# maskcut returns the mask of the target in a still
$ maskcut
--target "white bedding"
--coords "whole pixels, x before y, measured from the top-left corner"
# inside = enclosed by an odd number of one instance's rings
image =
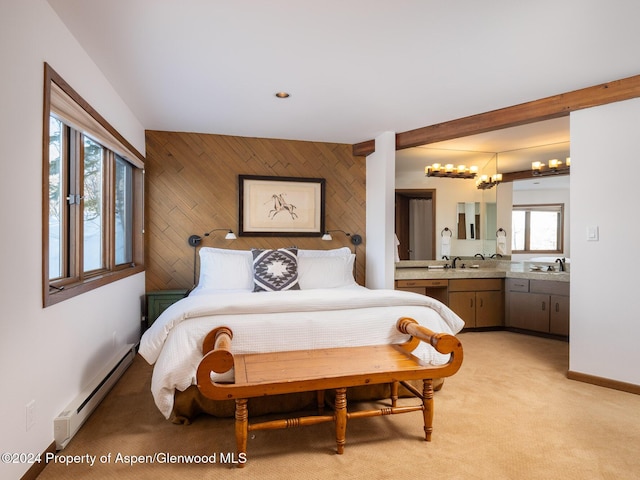
[[[196,369],[202,357],[202,343],[207,333],[218,326],[228,326],[233,332],[232,353],[252,353],[397,343],[403,342],[408,337],[397,332],[395,326],[399,317],[409,316],[433,331],[457,334],[465,323],[445,305],[429,297],[413,293],[393,290],[372,290],[358,286],[336,289],[319,289],[260,293],[227,291],[222,294],[202,291],[170,306],[142,336],[139,353],[154,366],[151,389],[156,405],[166,418],[170,418],[176,389],[182,391],[196,383]],[[448,360],[448,355],[439,354],[431,346],[422,342],[413,353],[427,363],[442,364]]]

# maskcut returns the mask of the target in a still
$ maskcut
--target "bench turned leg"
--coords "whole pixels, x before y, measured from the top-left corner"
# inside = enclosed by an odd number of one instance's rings
[[[433,429],[434,399],[433,401],[434,396],[433,379],[423,379],[423,411],[424,421],[425,441],[431,441],[431,437]]]
[[[391,383],[391,403],[392,407],[396,407],[397,405],[399,386],[399,381],[395,381]]]
[[[347,414],[346,387],[336,389],[335,406],[335,421],[336,433],[337,453],[342,455],[344,451],[346,432]]]
[[[248,433],[248,418],[247,399],[236,399],[235,422],[236,447],[239,458],[246,457]],[[237,467],[244,467],[244,463],[239,463]]]
[[[316,391],[316,395],[318,414],[322,415],[324,411],[325,403],[325,390],[318,390]]]

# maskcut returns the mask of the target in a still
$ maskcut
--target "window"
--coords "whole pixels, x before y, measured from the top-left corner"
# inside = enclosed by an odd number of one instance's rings
[[[49,67],[45,64],[45,108],[43,160],[45,174],[43,195],[46,206],[43,221],[43,304],[47,306],[143,270],[142,206],[143,188],[143,157]]]
[[[563,253],[563,204],[549,204],[547,205],[514,205],[512,211],[512,253]]]

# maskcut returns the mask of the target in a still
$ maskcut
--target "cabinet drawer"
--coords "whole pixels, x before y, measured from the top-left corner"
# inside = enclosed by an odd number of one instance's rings
[[[524,279],[508,278],[507,281],[507,287],[508,291],[523,292],[529,292],[529,279]]]
[[[446,288],[449,282],[448,280],[438,279],[418,279],[414,280],[397,280],[395,285],[399,288],[416,287],[439,287]]]
[[[542,280],[530,280],[530,292],[535,293],[543,293],[561,295],[565,296],[569,296],[570,286],[569,282],[550,281]]]
[[[499,278],[495,279],[465,279],[449,280],[449,291],[487,291],[502,290],[503,286],[503,280]]]

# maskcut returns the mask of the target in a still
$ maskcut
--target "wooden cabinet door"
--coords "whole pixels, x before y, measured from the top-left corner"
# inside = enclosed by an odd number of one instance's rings
[[[510,326],[536,331],[545,332],[549,333],[549,295],[518,292],[510,292],[510,301],[509,310]]]
[[[449,292],[449,306],[454,312],[460,316],[465,323],[465,328],[472,328],[476,326],[476,321],[475,292]]]
[[[475,316],[476,327],[483,327],[504,326],[504,314],[503,291],[480,291],[476,293],[476,318]]]
[[[550,333],[559,335],[568,336],[569,334],[569,308],[570,302],[568,296],[551,295],[550,300]]]

